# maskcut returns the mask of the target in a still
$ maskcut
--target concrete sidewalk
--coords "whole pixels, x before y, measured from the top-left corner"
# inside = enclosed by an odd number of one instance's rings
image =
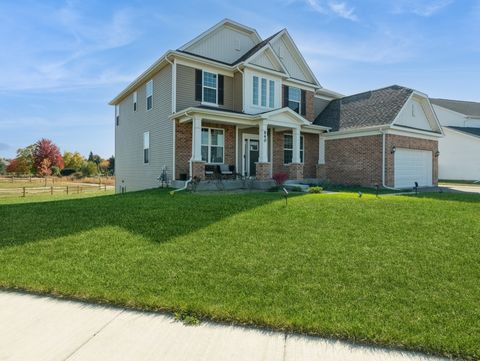
[[[344,342],[327,340],[319,338],[291,335],[280,332],[273,332],[204,322],[197,326],[187,326],[166,315],[128,310],[91,304],[7,291],[0,291],[0,360],[203,360],[207,361],[222,360],[275,360],[282,361],[319,360],[326,361],[375,360],[430,361],[443,359],[411,353],[354,345]]]

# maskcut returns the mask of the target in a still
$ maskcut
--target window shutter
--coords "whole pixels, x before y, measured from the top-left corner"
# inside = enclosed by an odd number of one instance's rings
[[[218,103],[219,105],[223,105],[224,103],[224,76],[222,75],[218,75]]]
[[[195,69],[195,100],[198,101],[202,101],[202,70],[198,69]]]
[[[306,114],[306,92],[305,90],[301,90],[301,115],[305,116]]]
[[[288,106],[289,90],[288,86],[284,85],[283,86],[283,107],[287,107]]]

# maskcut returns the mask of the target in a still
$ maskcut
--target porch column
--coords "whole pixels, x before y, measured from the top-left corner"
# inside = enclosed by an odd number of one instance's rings
[[[202,161],[201,148],[202,122],[202,118],[197,115],[192,117],[192,152],[191,171],[191,175],[193,179],[195,177],[201,180],[205,179],[205,162]]]
[[[259,162],[262,163],[268,163],[268,126],[267,122],[264,120],[260,122],[259,129]]]
[[[300,158],[300,138],[301,136],[300,131],[300,127],[295,127],[292,131],[292,137],[293,145],[292,143],[293,148],[292,161],[288,168],[289,178],[292,179],[299,180],[303,179],[303,165]]]
[[[268,161],[268,124],[266,120],[262,120],[259,125],[259,156],[258,161],[256,164],[256,178],[260,180],[265,180],[271,178],[270,171],[271,167]]]

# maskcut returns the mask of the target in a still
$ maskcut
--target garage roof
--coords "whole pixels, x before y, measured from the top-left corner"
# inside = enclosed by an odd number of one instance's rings
[[[480,138],[480,128],[468,127],[463,127],[451,126],[446,127],[463,133],[464,133],[475,136]]]
[[[430,100],[432,104],[434,104],[468,116],[475,117],[480,117],[480,103],[476,102],[463,101],[455,100],[443,99],[439,99],[431,98]]]
[[[374,90],[345,97],[331,101],[324,111],[318,115],[313,124],[330,127],[332,131],[336,131],[382,125],[390,125],[393,121],[413,92],[412,89],[396,85],[393,85],[382,89]]]

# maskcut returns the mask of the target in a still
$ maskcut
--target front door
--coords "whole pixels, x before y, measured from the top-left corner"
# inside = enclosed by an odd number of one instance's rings
[[[259,156],[259,143],[258,136],[250,136],[244,135],[243,144],[243,174],[246,176],[256,176],[256,162],[258,162]]]

